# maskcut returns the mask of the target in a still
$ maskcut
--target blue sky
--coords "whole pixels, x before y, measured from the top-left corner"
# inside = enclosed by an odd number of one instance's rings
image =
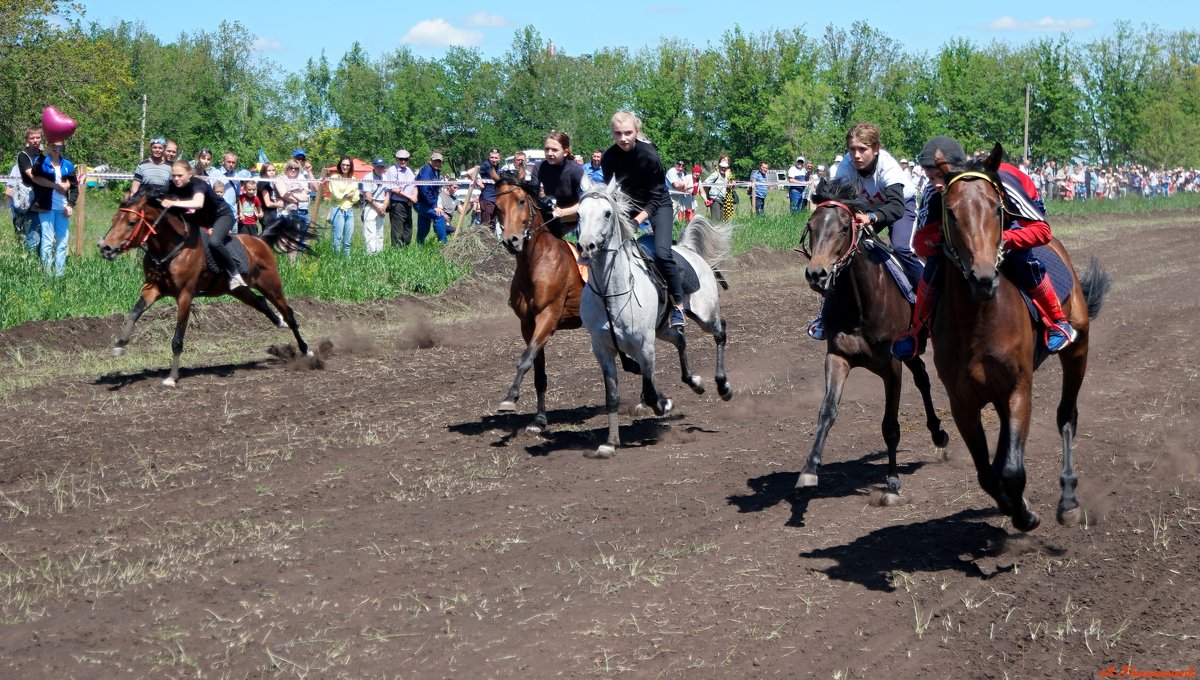
[[[736,23],[749,33],[800,26],[808,36],[818,38],[829,24],[846,28],[859,19],[899,41],[911,52],[933,51],[952,36],[986,44],[995,40],[1020,44],[1037,37],[1068,32],[1081,42],[1112,33],[1116,20],[1153,24],[1168,30],[1195,29],[1198,14],[1180,9],[1190,3],[1160,2],[1145,5],[1105,0],[1061,3],[1027,0],[1008,0],[1003,3],[944,3],[862,0],[852,3],[803,0],[740,0],[713,2],[706,0],[602,0],[598,2],[484,2],[469,0],[448,3],[287,0],[283,2],[169,3],[136,4],[123,0],[85,0],[85,20],[108,24],[122,19],[142,21],[151,32],[168,42],[183,30],[214,30],[222,19],[237,19],[258,37],[256,48],[289,72],[301,69],[307,59],[325,53],[334,65],[356,40],[375,58],[406,44],[418,56],[438,58],[449,44],[478,48],[487,59],[507,52],[516,29],[530,24],[565,53],[578,56],[605,47],[625,46],[633,50],[657,44],[662,37],[683,38],[699,46],[715,42]]]

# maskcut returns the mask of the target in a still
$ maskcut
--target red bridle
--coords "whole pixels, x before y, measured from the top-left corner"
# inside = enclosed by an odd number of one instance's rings
[[[118,247],[118,252],[124,252],[131,249],[140,247],[153,235],[157,234],[156,226],[158,222],[166,214],[166,210],[161,211],[158,217],[153,223],[146,219],[144,211],[136,210],[132,208],[119,208],[118,212],[131,214],[138,218],[138,222],[129,237]]]
[[[846,212],[850,219],[851,233],[851,240],[850,245],[845,254],[834,263],[831,268],[834,275],[849,263],[849,262],[858,251],[860,230],[854,219],[854,211],[847,205],[841,202],[833,200],[827,200],[816,205],[814,212],[818,209],[828,207],[839,209]],[[811,260],[812,256],[806,242],[806,238],[811,230],[806,224],[800,240],[799,250],[806,258]]]

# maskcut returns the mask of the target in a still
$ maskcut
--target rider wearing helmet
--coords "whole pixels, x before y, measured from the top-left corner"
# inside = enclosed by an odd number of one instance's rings
[[[1050,243],[1052,232],[1045,218],[1044,205],[1031,179],[1012,164],[1000,163],[999,170],[1004,196],[1004,211],[1011,219],[1004,232],[1005,258],[1000,267],[1009,280],[1027,293],[1047,323],[1046,346],[1051,353],[1056,353],[1075,340],[1077,333],[1069,324],[1043,264],[1033,254],[1032,248]],[[946,163],[955,168],[962,167],[968,159],[960,143],[949,136],[937,136],[925,144],[918,161],[929,180],[921,205],[914,242],[915,251],[927,259],[925,272],[917,291],[911,329],[894,340],[892,354],[902,361],[918,355],[921,338],[925,337],[937,296],[935,281],[943,259],[941,247],[942,194],[948,180],[935,159],[939,150]]]

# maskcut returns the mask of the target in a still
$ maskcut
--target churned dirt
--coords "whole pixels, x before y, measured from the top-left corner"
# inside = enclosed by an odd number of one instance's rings
[[[530,373],[516,415],[495,415],[522,347],[502,278],[467,279],[438,300],[399,300],[355,306],[296,301],[313,346],[327,339],[316,361],[294,355],[287,335],[238,305],[209,305],[189,334],[191,348],[224,333],[262,339],[248,361],[192,348],[177,389],[160,387],[166,366],[136,371],[104,355],[120,326],[120,317],[25,325],[0,334],[7,370],[31,370],[39,353],[71,347],[90,363],[2,396],[0,420],[0,677],[574,678],[588,676],[714,678],[1086,678],[1132,665],[1139,671],[1187,670],[1200,660],[1200,466],[1197,462],[1200,358],[1195,242],[1200,216],[1066,222],[1059,232],[1079,265],[1100,257],[1116,284],[1093,328],[1090,366],[1081,401],[1076,460],[1087,526],[1067,529],[1054,524],[1061,447],[1053,422],[1061,372],[1053,359],[1037,373],[1028,455],[1029,497],[1044,524],[1026,536],[993,510],[948,415],[944,392],[935,379],[935,399],[952,435],[948,461],[935,456],[911,380],[903,392],[901,457],[904,504],[887,508],[871,503],[887,469],[880,434],[883,386],[870,374],[853,372],[828,444],[819,488],[793,488],[815,432],[825,346],[802,335],[817,306],[793,254],[751,253],[734,262],[725,299],[734,400],[722,403],[712,386],[712,342],[691,326],[689,347],[711,390],[699,397],[679,383],[673,349],[660,347],[659,383],[677,403],[667,418],[633,421],[623,405],[622,449],[607,462],[584,458],[604,437],[603,391],[586,331],[563,332],[548,345],[550,430],[540,437],[524,433],[535,398]],[[164,351],[172,323],[169,301],[142,320],[129,353]],[[634,401],[639,381],[623,379],[625,402]]]

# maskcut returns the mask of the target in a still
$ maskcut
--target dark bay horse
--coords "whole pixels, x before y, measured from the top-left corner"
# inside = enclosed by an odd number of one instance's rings
[[[1019,289],[998,271],[1004,252],[1004,229],[1007,218],[1001,180],[998,173],[1004,150],[998,143],[985,160],[972,162],[964,168],[952,168],[938,151],[936,159],[948,182],[943,193],[943,247],[953,268],[946,267],[931,329],[937,372],[947,391],[955,423],[974,460],[979,483],[1020,531],[1030,532],[1041,523],[1023,495],[1026,482],[1024,455],[1030,420],[1033,373],[1046,356]],[[1078,338],[1058,354],[1063,373],[1063,382],[1056,420],[1062,443],[1061,493],[1056,520],[1065,527],[1079,524],[1083,515],[1075,496],[1077,477],[1073,468],[1072,446],[1078,418],[1077,401],[1088,363],[1089,319],[1097,317],[1110,284],[1109,275],[1094,261],[1081,277],[1072,267],[1066,249],[1056,238],[1048,244],[1072,272],[1073,289],[1062,306]],[[989,462],[989,447],[980,412],[991,403],[1000,419],[995,459]]]
[[[515,377],[497,411],[514,413],[524,375],[533,367],[537,400],[537,415],[527,431],[539,434],[547,425],[545,398],[547,384],[544,347],[556,330],[580,328],[581,324],[579,310],[584,284],[575,255],[566,242],[551,233],[539,208],[537,187],[505,175],[497,184],[496,206],[497,224],[496,229],[499,240],[516,259],[516,266],[510,288],[509,305],[520,320],[522,334],[527,346],[518,361]]]
[[[292,329],[301,353],[309,354],[308,346],[302,338],[293,312],[285,299],[273,249],[283,252],[308,251],[303,239],[312,242],[314,234],[305,235],[301,225],[283,218],[266,227],[260,236],[236,235],[248,255],[248,273],[244,276],[247,286],[229,291],[227,274],[213,274],[207,266],[199,231],[189,228],[179,211],[163,210],[157,194],[140,192],[120,205],[107,234],[97,243],[102,256],[110,261],[123,252],[136,248],[144,248],[144,281],[140,296],[128,314],[120,335],[112,350],[114,356],[122,355],[136,323],[148,307],[165,295],[177,299],[177,321],[172,343],[173,359],[169,377],[163,380],[163,385],[174,387],[179,378],[179,369],[184,337],[194,296],[213,297],[229,294],[259,311],[276,325]],[[268,305],[267,300],[278,310],[282,318]],[[254,293],[251,289],[260,290],[266,297]]]
[[[903,379],[902,365],[889,352],[893,338],[908,328],[912,307],[886,269],[862,252],[864,240],[877,238],[854,223],[854,213],[864,211],[854,184],[847,181],[826,184],[814,198],[818,203],[808,221],[798,249],[810,260],[804,275],[811,288],[825,297],[824,310],[827,350],[825,362],[825,393],[819,415],[818,429],[806,463],[798,478],[798,487],[816,487],[826,438],[837,416],[844,383],[853,368],[863,367],[882,378],[885,390],[882,432],[890,461],[882,503],[889,506],[899,501],[900,483],[897,467],[897,448],[900,437],[898,415]],[[919,356],[905,362],[922,397],[928,426],[936,448],[943,449],[949,440],[935,412],[930,392],[930,380],[924,363]]]

